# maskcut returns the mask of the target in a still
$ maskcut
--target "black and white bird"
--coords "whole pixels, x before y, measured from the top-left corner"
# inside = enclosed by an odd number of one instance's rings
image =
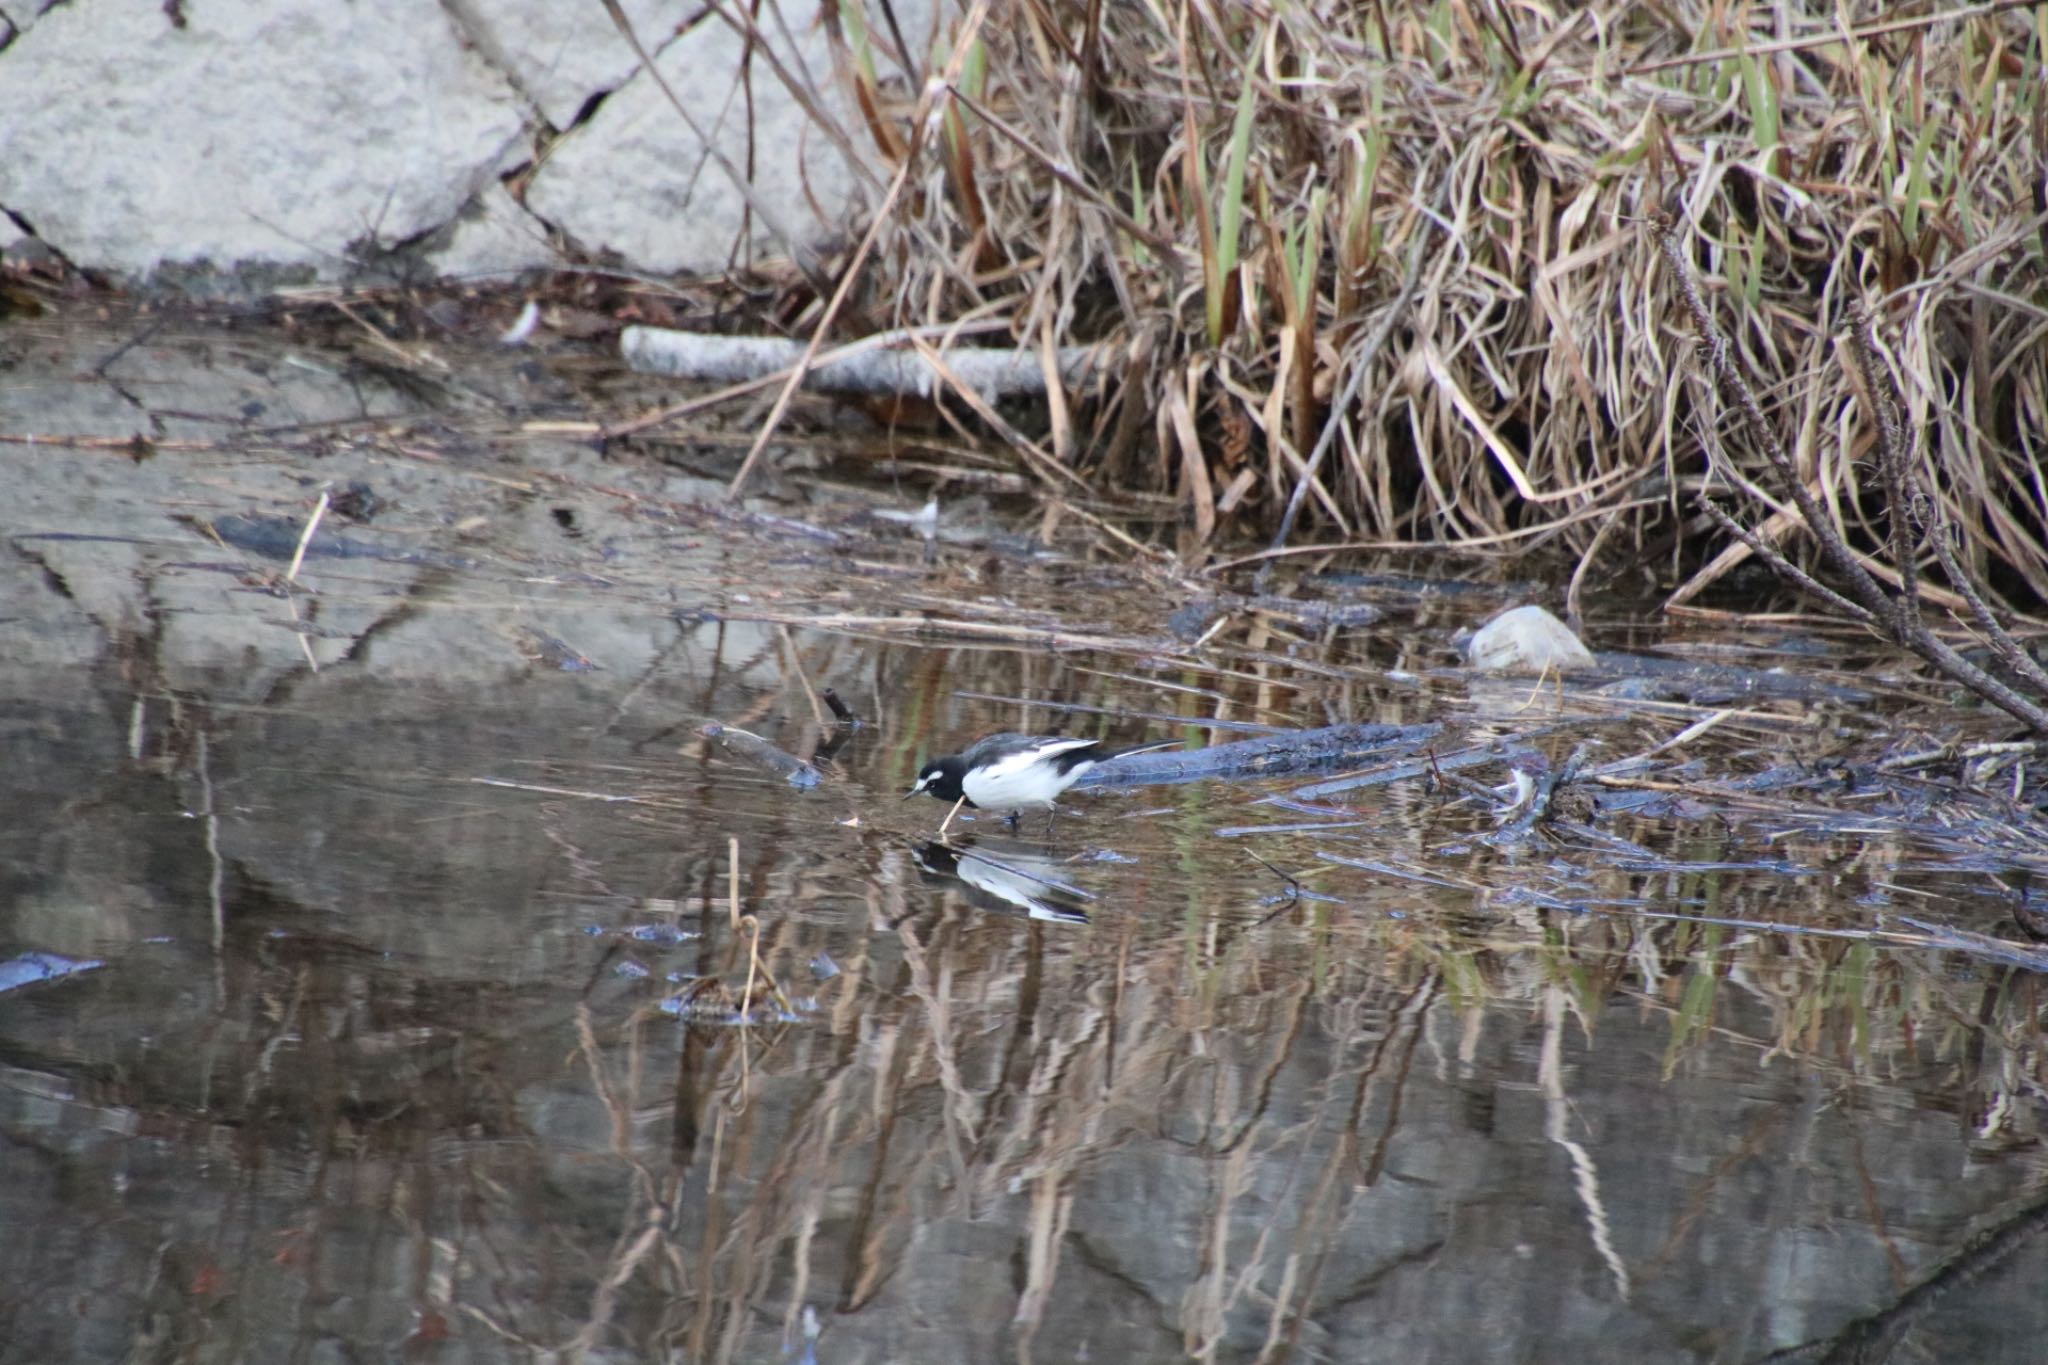
[[[982,738],[958,754],[935,758],[925,765],[905,799],[922,793],[955,803],[940,831],[941,836],[962,803],[989,810],[1016,812],[1028,808],[1053,810],[1058,797],[1094,766],[1124,754],[1173,746],[1174,741],[1118,751],[1095,739],[1001,733]]]

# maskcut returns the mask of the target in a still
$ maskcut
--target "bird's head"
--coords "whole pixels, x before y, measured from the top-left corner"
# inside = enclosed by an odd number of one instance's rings
[[[926,794],[942,800],[952,801],[961,798],[960,772],[945,760],[934,760],[923,767],[910,790],[905,793],[905,800],[920,794]]]

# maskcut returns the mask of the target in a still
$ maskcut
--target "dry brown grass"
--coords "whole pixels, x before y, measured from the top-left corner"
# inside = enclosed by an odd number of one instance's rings
[[[1882,548],[1882,484],[1866,465],[1876,431],[1837,343],[1859,302],[1877,317],[1925,469],[1984,574],[2012,601],[2048,600],[2048,482],[2040,471],[2048,414],[2042,163],[2048,147],[2040,10],[2005,4],[1960,5],[1906,19],[1888,5],[1332,5],[1006,0],[991,7],[963,61],[946,45],[895,59],[889,24],[847,29],[848,73],[866,86],[871,142],[905,181],[873,244],[867,323],[904,326],[1000,316],[1033,348],[1104,339],[1125,350],[1097,405],[1055,410],[1043,452],[1101,488],[1171,490],[1183,506],[1182,548],[1226,534],[1271,536],[1340,395],[1331,449],[1307,493],[1301,539],[1563,548],[1696,571],[1725,540],[1691,505],[1710,476],[1700,436],[1711,388],[1688,383],[1690,333],[1646,220],[1668,206],[1781,437],[1854,544]],[[1354,362],[1398,298],[1411,259],[1420,274],[1387,344]],[[932,135],[919,146],[911,97],[950,64],[958,79],[926,97]],[[1233,166],[1242,166],[1240,261],[1227,267]],[[1788,519],[1768,534],[1797,545]]]

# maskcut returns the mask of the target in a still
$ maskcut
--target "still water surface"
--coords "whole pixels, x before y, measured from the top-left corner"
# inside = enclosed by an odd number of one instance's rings
[[[952,842],[996,856],[982,866],[926,844],[944,808],[896,801],[924,754],[985,730],[1061,719],[953,693],[1009,691],[1192,715],[1259,709],[1098,678],[1087,660],[889,646],[704,625],[637,694],[548,671],[489,696],[433,696],[331,671],[280,705],[221,711],[143,703],[144,754],[115,695],[29,714],[42,761],[10,772],[10,946],[100,964],[4,997],[10,1222],[9,1359],[645,1358],[845,1361],[994,1359],[1737,1360],[1842,1331],[2038,1200],[2039,977],[1926,952],[1605,912],[1630,906],[1817,927],[1862,925],[1903,898],[1989,919],[1982,877],[1912,870],[1913,852],[1846,838],[1761,842],[1708,821],[1622,824],[1661,864],[1484,843],[1487,822],[1410,782],[1369,791],[1328,831],[1218,837],[1215,830],[1304,821],[1255,799],[1299,782],[1076,793],[1053,833],[969,819]],[[809,747],[818,729],[766,653],[837,689],[867,720],[808,794],[732,759],[671,718],[721,714]],[[2031,1360],[2039,1250],[2025,1250],[1914,1328],[1944,1359]],[[1723,870],[1768,855],[1781,871]]]

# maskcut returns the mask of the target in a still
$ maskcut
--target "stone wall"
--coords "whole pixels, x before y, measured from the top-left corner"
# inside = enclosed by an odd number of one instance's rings
[[[829,245],[877,199],[881,182],[819,5],[806,2],[761,6],[761,48],[749,52],[743,6],[678,0],[626,0],[623,9],[669,87],[655,82],[599,0],[461,0],[406,6],[312,0],[173,0],[160,6],[105,0],[0,0],[0,258],[18,261],[50,257],[124,281],[238,291],[301,282],[501,277],[575,261],[606,261],[637,271],[699,273]],[[897,17],[920,70],[939,20],[933,3],[895,4]],[[916,88],[889,49],[875,57],[883,83]]]

